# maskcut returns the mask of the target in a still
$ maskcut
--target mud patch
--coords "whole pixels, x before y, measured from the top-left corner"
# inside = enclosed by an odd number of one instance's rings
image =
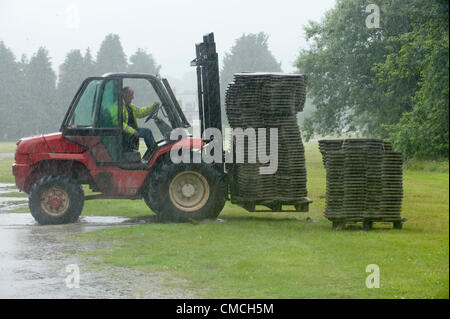
[[[132,227],[136,224],[127,219],[119,217],[111,217],[89,216],[81,217],[79,222],[65,225],[39,226],[29,214],[0,214],[0,298],[195,298],[194,293],[186,289],[180,288],[169,288],[164,284],[165,273],[153,273],[106,265],[96,265],[92,263],[96,257],[80,258],[80,253],[103,249],[109,249],[105,243],[93,242],[74,242],[66,240],[66,236],[94,230],[115,227]],[[79,288],[70,288],[66,286],[66,279],[71,273],[66,271],[66,266],[76,263],[80,272]],[[185,282],[179,281],[177,287],[183,286]]]

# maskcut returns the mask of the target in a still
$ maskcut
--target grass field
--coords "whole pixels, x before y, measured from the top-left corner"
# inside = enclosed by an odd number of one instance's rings
[[[374,230],[366,232],[357,225],[344,231],[332,231],[330,222],[323,217],[325,185],[325,173],[317,147],[317,143],[307,143],[306,149],[309,197],[314,201],[308,213],[249,213],[234,205],[228,203],[217,221],[209,221],[196,224],[166,224],[152,223],[153,215],[143,201],[119,200],[86,201],[83,215],[102,215],[146,218],[150,223],[137,226],[96,231],[75,236],[70,240],[80,241],[80,245],[85,241],[102,241],[109,244],[112,249],[92,251],[88,254],[98,256],[98,262],[152,272],[157,271],[166,273],[168,285],[174,285],[170,278],[187,279],[189,287],[201,292],[200,297],[217,298],[449,298],[449,183],[448,162],[425,163],[410,165],[404,173],[404,200],[402,216],[408,219],[402,230],[393,230],[391,224],[374,224]],[[370,264],[377,264],[380,270],[380,288],[368,289],[365,284],[368,274],[365,267]],[[0,183],[13,181],[10,168],[13,158],[0,158]],[[8,150],[8,146],[0,144],[0,150]]]

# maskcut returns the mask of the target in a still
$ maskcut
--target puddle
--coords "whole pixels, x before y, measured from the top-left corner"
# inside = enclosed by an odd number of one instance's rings
[[[79,229],[80,231],[93,230],[89,228],[102,228],[116,226],[136,225],[138,223],[131,222],[131,220],[126,218],[111,216],[81,216],[78,222],[69,224],[59,225],[39,225],[31,215],[26,213],[10,213],[6,214],[0,214],[0,227],[9,227],[14,226],[18,227],[23,226],[36,226],[40,228],[45,228],[50,230],[55,231],[59,228],[66,230],[75,229]]]
[[[0,200],[0,213],[5,212],[7,212],[14,209],[24,208],[28,207],[28,202],[26,201],[19,201],[21,200],[13,201],[6,201],[4,202]]]
[[[2,202],[28,202],[28,198],[26,197],[10,197],[0,196],[0,205],[2,205]]]
[[[0,183],[0,194],[16,193],[20,191],[16,188],[15,184],[7,183]],[[21,193],[24,194],[26,193]]]
[[[164,286],[164,274],[147,272],[105,265],[93,267],[92,260],[78,258],[79,253],[100,249],[108,249],[105,243],[95,242],[74,242],[66,240],[66,236],[83,232],[114,227],[133,227],[141,222],[119,217],[89,216],[80,217],[79,221],[75,223],[62,225],[38,225],[30,214],[0,213],[0,298],[142,298],[194,298],[193,292],[183,289]],[[79,288],[68,288],[65,281],[72,272],[66,272],[66,266],[76,264],[80,272]]]
[[[1,183],[0,181],[0,192],[10,192],[14,191],[18,192],[18,189],[17,189],[15,184],[11,183]]]

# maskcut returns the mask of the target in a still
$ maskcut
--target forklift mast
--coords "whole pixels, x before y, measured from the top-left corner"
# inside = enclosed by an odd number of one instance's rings
[[[201,126],[201,131],[202,137],[204,131],[209,128],[215,128],[222,132],[221,105],[220,100],[219,68],[218,65],[218,55],[216,51],[216,46],[213,33],[210,33],[203,36],[203,42],[196,44],[196,58],[191,62],[191,66],[196,66],[198,90],[199,118]]]

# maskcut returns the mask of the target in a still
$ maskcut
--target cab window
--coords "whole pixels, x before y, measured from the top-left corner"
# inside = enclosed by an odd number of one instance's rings
[[[69,127],[75,128],[76,127],[92,127],[94,122],[94,111],[98,96],[101,81],[95,80],[89,83],[83,93],[77,104],[75,109],[70,118],[69,123]]]
[[[117,95],[115,91],[115,80],[108,80],[104,86],[100,108],[98,116],[97,125],[98,128],[114,128],[118,127],[118,104]]]

